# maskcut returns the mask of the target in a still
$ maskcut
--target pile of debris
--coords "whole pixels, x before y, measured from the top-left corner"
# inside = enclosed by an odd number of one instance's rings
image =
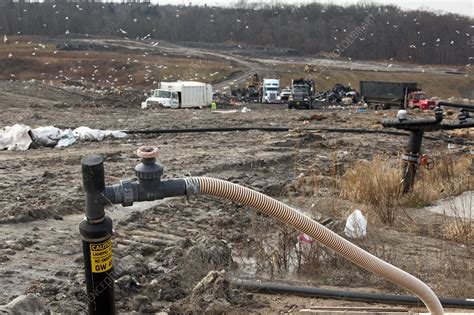
[[[355,90],[350,87],[347,87],[341,84],[336,84],[333,88],[326,91],[320,92],[315,95],[315,101],[327,102],[335,104],[343,104],[345,105],[356,104],[359,102],[360,96]]]
[[[0,150],[21,151],[43,147],[49,147],[60,148],[67,147],[73,144],[78,140],[101,141],[106,137],[121,138],[127,137],[127,134],[121,131],[115,130],[106,130],[92,129],[88,127],[82,126],[75,129],[60,129],[53,126],[40,127],[33,129],[28,126],[20,124],[16,124],[12,126],[7,126],[1,129],[0,130]]]

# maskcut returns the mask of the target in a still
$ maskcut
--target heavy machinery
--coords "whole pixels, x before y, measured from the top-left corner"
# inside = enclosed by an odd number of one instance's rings
[[[315,92],[315,85],[313,80],[300,78],[302,79],[293,79],[292,81],[291,94],[288,98],[288,108],[291,109],[295,108],[296,109],[309,109],[313,107],[313,104]]]
[[[246,102],[262,102],[262,83],[259,75],[256,73],[251,76],[247,79],[246,87],[240,88],[235,88],[231,90],[231,95],[235,97],[239,100]]]

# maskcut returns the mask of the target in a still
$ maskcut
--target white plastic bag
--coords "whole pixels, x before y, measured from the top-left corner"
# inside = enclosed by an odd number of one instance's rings
[[[73,132],[74,136],[79,139],[84,140],[102,141],[105,136],[105,132],[101,130],[97,129],[92,129],[88,127],[83,126],[76,128]]]
[[[40,138],[40,139],[45,137],[50,139],[53,140],[57,140],[61,138],[61,131],[60,129],[53,126],[47,126],[43,127],[39,127],[34,129],[32,129],[33,135],[36,138]]]
[[[16,124],[12,126],[7,126],[0,130],[0,150],[6,149],[9,150],[28,150],[28,149],[32,142],[29,132],[32,129],[28,126],[19,124]]]
[[[111,137],[119,139],[125,138],[129,135],[127,133],[117,130],[105,130],[105,136],[108,137],[112,136]]]
[[[366,236],[367,222],[367,221],[360,210],[356,209],[352,214],[348,216],[345,227],[344,231],[345,235],[351,238],[363,238]]]

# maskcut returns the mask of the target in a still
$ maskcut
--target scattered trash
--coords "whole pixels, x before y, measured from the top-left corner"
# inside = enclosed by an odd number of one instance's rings
[[[357,208],[347,219],[344,231],[345,235],[351,238],[363,238],[366,236],[367,222],[361,211]]]
[[[101,130],[88,128],[90,127],[81,126],[73,130],[73,133],[75,137],[80,139],[83,140],[87,140],[102,141],[105,136],[105,132]]]
[[[75,143],[77,139],[93,141],[101,141],[106,137],[111,137],[120,139],[127,137],[127,133],[116,130],[106,130],[92,129],[88,127],[82,126],[74,130],[68,129],[62,130],[53,126],[48,126],[32,129],[28,126],[19,124],[15,124],[14,126],[7,126],[0,130],[0,150],[15,150],[22,151],[42,147],[50,147],[61,148],[69,146]]]
[[[237,110],[214,110],[216,111],[212,111],[212,113],[217,113],[226,114],[237,113]]]
[[[320,101],[326,101],[330,103],[334,103],[347,105],[356,104],[360,98],[359,94],[350,87],[347,87],[341,84],[336,84],[333,88],[316,94],[315,96],[315,100]]]
[[[308,235],[302,232],[298,235],[297,240],[298,238],[298,242],[305,244],[310,244],[314,243],[314,240]]]
[[[250,112],[251,110],[249,108],[245,107],[243,107],[241,111],[243,113]]]

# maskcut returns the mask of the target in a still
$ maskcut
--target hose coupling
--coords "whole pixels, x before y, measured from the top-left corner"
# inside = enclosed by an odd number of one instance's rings
[[[186,196],[189,197],[200,193],[200,183],[198,179],[199,178],[191,177],[186,177],[184,178],[186,189]]]

